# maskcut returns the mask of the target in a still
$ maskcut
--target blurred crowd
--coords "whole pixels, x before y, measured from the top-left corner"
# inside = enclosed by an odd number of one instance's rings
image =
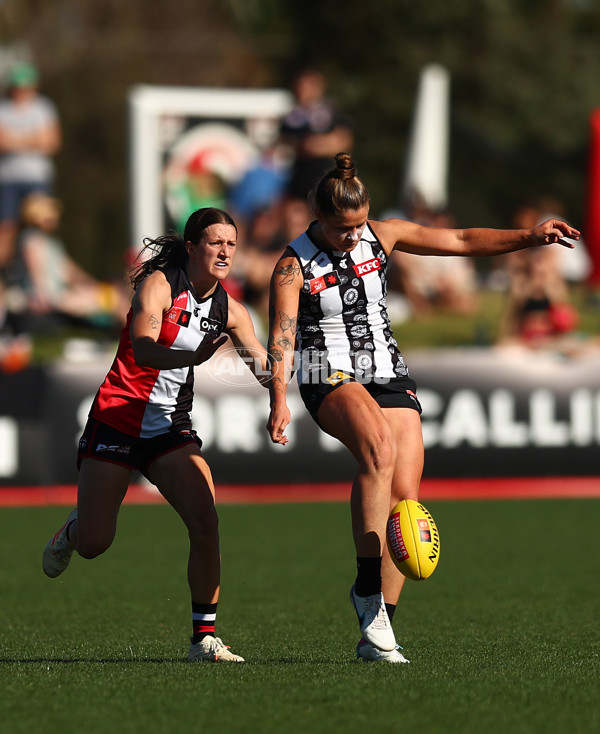
[[[131,298],[124,279],[115,283],[100,282],[80,267],[59,236],[63,205],[56,195],[54,181],[54,157],[61,147],[60,117],[52,101],[40,93],[38,73],[33,65],[21,62],[10,69],[0,104],[0,371],[18,370],[29,362],[32,335],[49,333],[67,324],[82,324],[95,329],[121,328]],[[326,78],[320,71],[310,68],[299,71],[290,86],[295,100],[276,133],[262,148],[260,160],[226,191],[213,185],[201,160],[194,160],[185,200],[188,211],[180,212],[184,222],[191,211],[202,206],[222,206],[233,215],[239,227],[238,248],[232,274],[225,285],[234,296],[245,303],[252,314],[260,337],[265,337],[269,282],[274,265],[288,243],[305,230],[312,218],[308,194],[339,151],[353,152],[354,124],[328,93]],[[455,257],[419,257],[397,252],[390,264],[388,308],[393,324],[409,318],[422,319],[435,312],[474,314],[479,310],[482,287],[505,292],[507,305],[498,329],[497,344],[529,350],[550,348],[576,354],[584,345],[577,333],[578,315],[571,302],[572,287],[586,280],[590,267],[583,242],[574,251],[558,248],[527,250],[496,259],[491,270],[481,273],[472,259]],[[417,193],[398,210],[383,213],[383,217],[396,215],[432,227],[458,226],[449,211],[431,211]],[[566,217],[559,202],[541,199],[518,207],[511,226],[529,228],[551,216]]]
[[[78,265],[58,236],[63,206],[55,194],[55,156],[62,146],[62,131],[58,112],[53,102],[39,91],[39,74],[35,66],[21,61],[11,67],[5,81],[5,93],[0,102],[0,370],[14,371],[28,365],[31,354],[31,336],[52,333],[66,324],[82,324],[100,328],[108,328],[123,322],[128,296],[123,285],[100,282]]]

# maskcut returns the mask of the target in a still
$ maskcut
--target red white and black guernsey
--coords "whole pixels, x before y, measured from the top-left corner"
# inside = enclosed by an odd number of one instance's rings
[[[386,307],[387,284],[386,279],[387,257],[379,240],[367,224],[359,242],[350,252],[321,249],[311,236],[310,228],[289,245],[298,259],[304,280],[300,294],[297,330],[300,359],[298,378],[300,383],[314,383],[318,378],[317,373],[340,371],[351,375],[364,382],[381,381],[407,376],[408,371],[392,333]]]
[[[129,435],[144,438],[156,436],[173,428],[181,430],[191,430],[191,413],[193,398],[194,366],[171,369],[157,369],[136,364],[133,354],[130,333],[132,314],[130,310],[113,363],[93,402],[90,416]],[[161,269],[171,286],[172,306],[163,316],[158,343],[173,349],[196,350],[204,340],[212,339],[224,332],[228,317],[228,294],[219,282],[212,296],[202,299],[197,298],[185,270],[175,267]]]

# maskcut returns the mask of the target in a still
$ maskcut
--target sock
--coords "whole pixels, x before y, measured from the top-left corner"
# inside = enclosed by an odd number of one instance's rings
[[[386,601],[385,605],[386,609],[390,622],[390,624],[393,620],[394,614],[396,609],[396,605],[395,604],[387,603]]]
[[[195,644],[208,635],[215,636],[215,626],[217,607],[217,603],[211,604],[192,602],[192,621],[193,629],[192,644]]]
[[[381,592],[381,557],[357,557],[357,575],[355,583],[355,591],[358,596],[370,596]]]

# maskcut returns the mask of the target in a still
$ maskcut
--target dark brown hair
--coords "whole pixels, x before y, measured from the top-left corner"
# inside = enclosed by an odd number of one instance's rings
[[[335,157],[336,167],[330,171],[319,181],[313,195],[313,206],[326,216],[335,215],[350,210],[357,210],[370,205],[370,199],[368,191],[361,179],[357,177],[354,163],[349,153],[340,152]]]
[[[205,230],[213,224],[227,224],[233,226],[237,233],[237,227],[231,216],[226,212],[213,206],[196,210],[189,216],[182,235],[174,232],[154,239],[144,238],[144,247],[137,259],[142,260],[132,271],[130,281],[135,290],[145,277],[161,267],[174,266],[184,267],[189,257],[185,244],[189,242],[195,244],[199,243]],[[142,261],[145,251],[153,253],[146,259]]]

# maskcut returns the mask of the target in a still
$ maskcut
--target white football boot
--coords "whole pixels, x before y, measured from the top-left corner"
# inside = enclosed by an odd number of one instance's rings
[[[400,651],[401,647],[397,644],[395,649],[390,651],[384,651],[374,647],[365,640],[361,640],[358,644],[356,650],[357,658],[369,661],[380,661],[392,663],[411,663]]]
[[[67,538],[66,529],[72,521],[77,519],[77,509],[74,509],[69,515],[65,523],[47,544],[43,550],[42,566],[44,573],[51,578],[57,578],[67,567],[71,559],[74,549]]]
[[[208,635],[195,644],[190,645],[188,656],[188,661],[191,662],[203,660],[214,662],[245,662],[242,657],[230,652],[229,646],[224,645],[220,638]]]
[[[358,616],[361,633],[363,637],[370,645],[384,651],[393,651],[396,647],[396,642],[393,630],[386,610],[382,593],[363,597],[357,595],[353,585],[349,594]]]

